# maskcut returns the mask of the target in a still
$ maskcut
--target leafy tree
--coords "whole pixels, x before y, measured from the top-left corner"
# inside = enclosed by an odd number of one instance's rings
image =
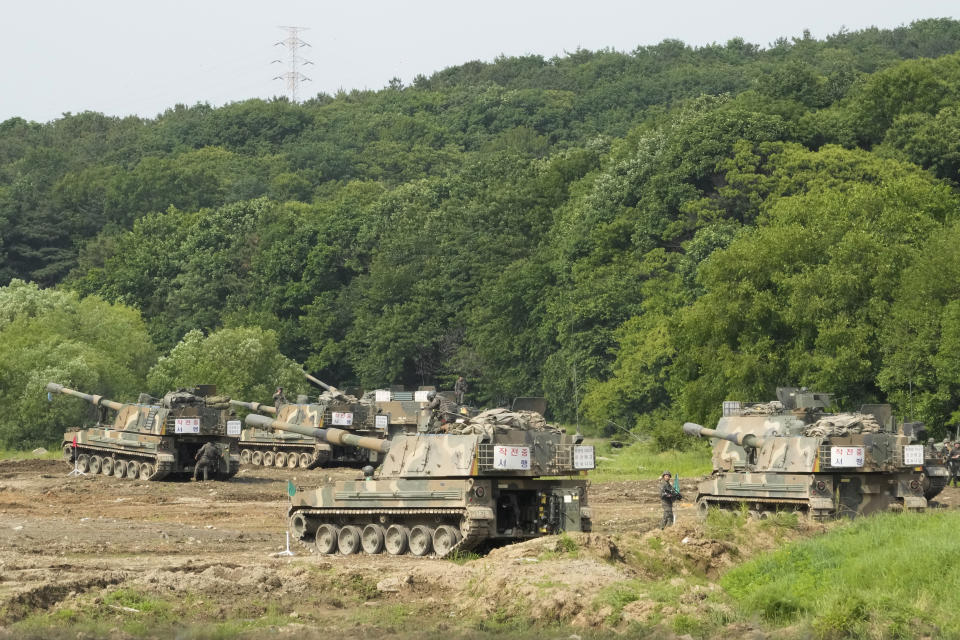
[[[0,289],[0,402],[5,408],[0,419],[0,445],[20,449],[54,444],[66,428],[76,427],[89,419],[91,406],[79,400],[59,396],[48,404],[44,387],[49,382],[57,382],[72,388],[122,401],[133,399],[142,389],[147,369],[157,356],[138,312],[122,305],[111,305],[96,297],[79,298],[72,293],[40,288],[15,279],[11,284]]]
[[[290,399],[307,390],[303,369],[297,364],[280,353],[276,332],[253,327],[237,327],[216,331],[207,336],[198,330],[189,331],[180,342],[151,368],[147,377],[148,386],[154,394],[161,395],[173,389],[201,384],[216,384],[219,393],[240,399],[265,402],[269,400],[277,386],[282,386]]]

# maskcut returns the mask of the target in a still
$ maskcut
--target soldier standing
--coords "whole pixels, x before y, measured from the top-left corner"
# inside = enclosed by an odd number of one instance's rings
[[[953,444],[953,449],[949,452],[948,459],[948,465],[950,473],[950,478],[955,488],[957,485],[957,477],[960,472],[960,442],[958,442]]]
[[[198,473],[202,468],[203,472],[203,481],[207,481],[209,478],[208,474],[210,469],[215,469],[220,457],[220,451],[213,443],[208,441],[199,449],[195,456],[196,463],[191,481],[196,481]]]
[[[670,471],[665,471],[661,474],[660,481],[660,499],[663,512],[660,528],[663,529],[673,523],[673,503],[677,500],[682,499],[682,495],[675,490],[671,482],[672,477]]]
[[[275,408],[279,409],[280,405],[288,403],[283,392],[283,388],[278,386],[276,391],[273,395],[273,399]]]
[[[464,404],[464,400],[465,394],[468,390],[468,386],[466,381],[464,377],[460,375],[455,382],[454,391],[456,395],[456,401],[458,405]]]

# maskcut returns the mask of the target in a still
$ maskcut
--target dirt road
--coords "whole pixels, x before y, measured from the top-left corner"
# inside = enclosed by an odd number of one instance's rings
[[[247,466],[230,482],[139,481],[98,476],[67,478],[68,466],[55,460],[0,461],[0,637],[89,638],[159,637],[200,638],[259,637],[265,632],[299,638],[428,638],[513,636],[570,638],[604,637],[612,630],[704,606],[704,593],[716,586],[702,582],[757,549],[769,548],[804,532],[749,529],[749,550],[705,535],[688,503],[678,508],[678,525],[664,532],[654,531],[660,517],[656,481],[596,483],[589,489],[595,532],[573,536],[574,552],[556,536],[508,546],[462,562],[389,556],[317,556],[294,544],[294,557],[276,556],[285,547],[286,480],[305,484],[359,476],[356,470],[287,471]],[[674,592],[629,600],[617,595],[622,585],[647,579],[671,585]],[[938,501],[947,508],[954,505],[960,490],[948,488]],[[673,584],[685,576],[702,576],[689,585]],[[689,496],[696,494],[691,480],[680,489]],[[744,633],[741,627],[731,630],[731,637]]]

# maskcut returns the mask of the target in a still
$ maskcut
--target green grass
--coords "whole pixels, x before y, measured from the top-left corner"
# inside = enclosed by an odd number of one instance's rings
[[[55,460],[63,458],[61,452],[57,445],[50,447],[46,447],[47,453],[38,456],[32,453],[32,450],[0,449],[0,460],[23,459],[42,459]]]
[[[952,569],[960,555],[960,512],[920,514],[884,514],[858,520],[818,537],[793,543],[754,559],[728,572],[721,580],[722,586],[743,610],[758,616],[772,626],[800,625],[816,638],[903,638],[924,636],[960,638],[960,620],[955,613],[960,607],[960,573]]]
[[[597,482],[655,479],[665,470],[670,470],[675,477],[697,477],[710,473],[712,468],[710,448],[696,447],[690,450],[657,452],[647,443],[637,443],[618,449],[612,448],[607,441],[596,441],[596,457],[606,459],[597,461],[597,468],[590,473],[591,480]]]

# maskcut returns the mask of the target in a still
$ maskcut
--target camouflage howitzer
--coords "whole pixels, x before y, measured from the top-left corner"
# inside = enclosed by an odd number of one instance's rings
[[[440,557],[493,542],[519,540],[567,531],[590,531],[586,479],[559,479],[552,476],[582,475],[594,466],[593,447],[581,445],[581,437],[566,435],[554,428],[526,429],[471,421],[458,426],[458,431],[444,434],[398,433],[388,440],[362,437],[337,429],[316,429],[274,421],[251,414],[246,417],[247,425],[301,433],[332,443],[368,448],[383,457],[379,470],[365,469],[365,479],[329,483],[318,487],[290,486],[289,528],[293,537],[322,554],[357,552],[426,555],[432,551]]]
[[[313,468],[336,465],[362,466],[376,460],[376,454],[362,448],[319,441],[313,436],[292,432],[279,432],[249,427],[241,430],[239,443],[241,463],[247,464],[293,468]],[[231,404],[249,411],[273,417],[281,422],[317,428],[333,425],[367,436],[385,438],[386,429],[378,429],[378,420],[373,414],[371,405],[346,394],[306,373],[308,379],[327,390],[317,398],[317,402],[311,404],[304,395],[299,397],[296,403],[284,403],[276,407],[262,403],[231,400]]]
[[[167,393],[158,403],[143,393],[137,403],[122,403],[70,389],[56,383],[50,383],[45,387],[50,394],[57,393],[77,397],[99,408],[98,421],[95,427],[65,432],[62,446],[64,458],[84,472],[145,480],[158,480],[173,475],[186,475],[193,471],[196,453],[206,442],[213,442],[221,454],[214,473],[216,479],[229,479],[239,471],[239,458],[235,438],[228,436],[228,431],[240,429],[240,420],[231,420],[228,398],[215,395],[215,386],[202,386],[192,390],[180,390]],[[111,423],[107,418],[107,409],[117,413]]]
[[[704,517],[710,507],[739,508],[742,503],[755,515],[762,517],[772,511],[787,509],[807,512],[817,519],[868,514],[887,509],[923,510],[928,504],[924,494],[924,445],[915,443],[912,436],[897,432],[868,413],[825,413],[822,399],[810,399],[825,394],[788,394],[779,389],[780,401],[739,408],[726,406],[715,431],[692,423],[683,424],[683,432],[689,436],[713,438],[713,474],[698,485],[697,510]]]

